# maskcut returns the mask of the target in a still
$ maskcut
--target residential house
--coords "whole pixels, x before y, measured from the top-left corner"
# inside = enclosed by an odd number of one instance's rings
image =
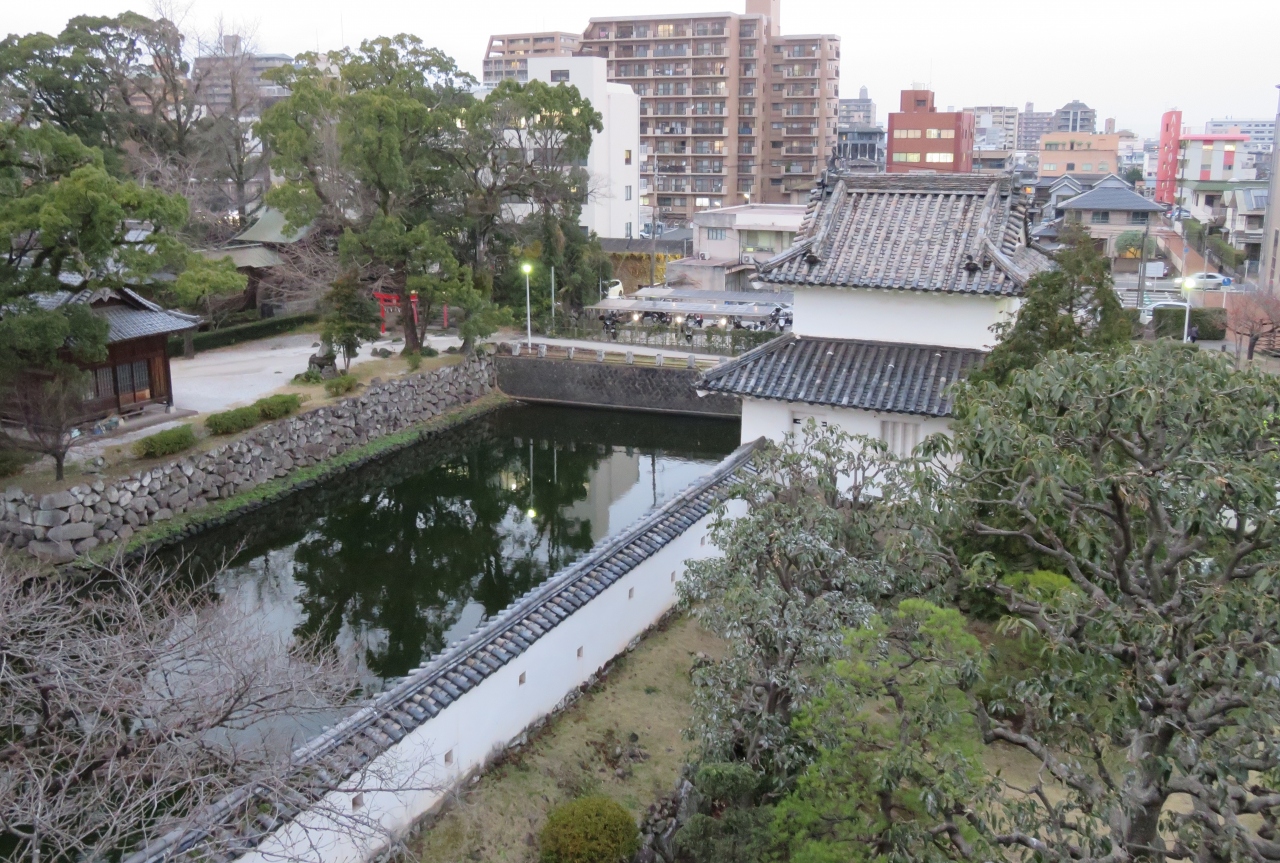
[[[1256,169],[1243,167],[1237,160],[1239,146],[1248,141],[1248,136],[1241,134],[1197,135],[1182,134],[1178,140],[1175,185],[1175,203],[1188,211],[1192,217],[1204,224],[1210,224],[1216,220],[1223,193],[1229,190],[1233,180],[1252,180],[1256,178]]]
[[[1099,183],[1090,190],[1074,196],[1057,206],[1058,211],[1067,222],[1086,227],[1101,253],[1113,258],[1119,256],[1115,243],[1117,237],[1127,232],[1145,230],[1153,218],[1152,214],[1162,212],[1163,206],[1142,196],[1117,177],[1118,183]]]
[[[112,415],[139,411],[149,405],[173,405],[173,390],[167,346],[169,336],[195,329],[199,323],[199,317],[163,308],[127,288],[87,288],[74,292],[65,290],[36,294],[32,298],[41,309],[50,310],[73,304],[87,304],[92,314],[105,320],[109,326],[107,340],[108,356],[103,362],[85,366],[92,376],[83,407],[83,421],[87,423]]]
[[[758,264],[789,248],[803,221],[806,209],[803,205],[751,204],[698,213],[694,217],[693,253],[691,257],[668,263],[665,280],[671,284],[685,284],[703,289],[741,291],[750,289]]]
[[[1244,253],[1245,261],[1255,262],[1247,267],[1252,271],[1261,259],[1264,225],[1270,194],[1268,181],[1240,181],[1223,193],[1222,201],[1223,217],[1222,233],[1225,240],[1235,249]]]
[[[764,436],[777,441],[810,420],[884,440],[895,453],[907,453],[927,435],[949,429],[954,384],[980,364],[995,340],[991,327],[1015,316],[1028,280],[1051,265],[1048,258],[1029,244],[1026,200],[1007,176],[922,174],[832,175],[816,189],[794,245],[762,265],[759,280],[767,289],[794,291],[794,331],[706,372],[698,385],[701,391],[727,393],[742,397],[742,441]]]

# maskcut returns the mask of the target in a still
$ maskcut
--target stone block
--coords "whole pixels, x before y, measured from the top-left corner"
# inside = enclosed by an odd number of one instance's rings
[[[93,550],[99,546],[101,542],[98,538],[91,536],[74,543],[73,548],[77,554],[85,554]]]
[[[76,504],[68,508],[68,512],[69,520],[74,523],[83,521],[84,517],[85,507],[81,504]]]
[[[54,527],[64,524],[69,520],[69,514],[64,510],[59,509],[49,510],[42,509],[34,513],[34,523],[38,526],[47,528]]]
[[[115,541],[117,537],[116,533],[113,531],[105,529],[101,529],[95,532],[95,537],[102,543],[109,543]]]
[[[71,543],[65,542],[32,541],[27,547],[28,552],[38,559],[49,563],[66,563],[75,559],[75,552]]]
[[[71,506],[76,503],[75,497],[68,491],[60,491],[54,493],[43,495],[40,501],[39,508],[46,511],[66,508]]]
[[[166,521],[171,519],[173,516],[173,511],[169,508],[159,508],[151,517],[152,522]]]
[[[15,502],[24,500],[24,494],[22,488],[19,486],[13,485],[15,486],[8,486],[5,491],[4,498],[7,501],[13,501]]]
[[[128,540],[135,532],[133,527],[129,524],[125,524],[116,531],[118,538],[122,541]]]
[[[94,528],[92,522],[83,522],[69,523],[50,528],[47,535],[49,540],[58,542],[84,539],[93,536]]]

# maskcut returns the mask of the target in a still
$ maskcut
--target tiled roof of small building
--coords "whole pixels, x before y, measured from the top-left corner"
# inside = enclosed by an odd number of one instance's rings
[[[779,337],[731,361],[704,372],[698,389],[755,398],[875,411],[942,417],[951,415],[951,386],[982,362],[983,351],[948,347],[849,340],[803,338],[792,335]]]
[[[1026,203],[1007,177],[971,174],[847,174],[830,176],[813,192],[805,221],[792,247],[761,265],[760,280],[772,284],[822,287],[875,288],[987,295],[1017,296],[1029,278],[1050,266],[1048,257],[1028,247]]]
[[[1063,210],[1108,210],[1142,212],[1158,212],[1164,209],[1162,205],[1146,198],[1131,189],[1108,186],[1099,186],[1073,197],[1058,206]]]
[[[199,317],[167,309],[142,297],[130,289],[101,288],[94,290],[87,289],[76,292],[62,291],[33,294],[31,298],[41,309],[49,310],[70,304],[88,304],[95,315],[104,318],[109,324],[107,343],[115,343],[150,336],[181,332],[199,326]]]

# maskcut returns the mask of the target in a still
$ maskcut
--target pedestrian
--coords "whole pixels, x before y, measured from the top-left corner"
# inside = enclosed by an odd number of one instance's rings
[[[1190,327],[1188,333],[1188,338],[1191,343],[1197,343],[1199,336],[1199,330],[1198,325],[1192,325]]]

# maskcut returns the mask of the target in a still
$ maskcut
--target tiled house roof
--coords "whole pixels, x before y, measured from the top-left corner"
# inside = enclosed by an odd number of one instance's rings
[[[910,344],[896,344],[850,340],[804,338],[785,335],[704,373],[699,384],[699,390],[756,398],[846,408],[940,417],[950,416],[952,385],[981,363],[984,353],[978,350]]]
[[[96,290],[85,289],[77,292],[63,291],[33,294],[31,298],[41,309],[49,310],[70,304],[87,304],[95,315],[104,318],[109,324],[107,343],[115,343],[143,337],[180,332],[198,327],[199,317],[167,309],[146,299],[129,289],[100,288]]]
[[[805,219],[794,246],[760,266],[760,280],[775,285],[892,289],[1003,296],[1019,296],[1027,280],[1050,265],[1048,258],[1028,246],[1026,203],[1009,178],[986,175],[908,174],[832,175],[814,191]]]

